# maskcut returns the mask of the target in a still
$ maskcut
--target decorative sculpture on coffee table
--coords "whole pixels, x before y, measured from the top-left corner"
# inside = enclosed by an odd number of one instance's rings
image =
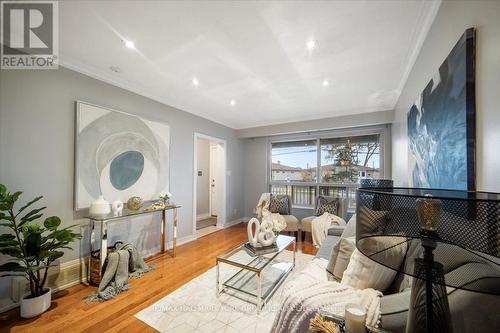
[[[247,229],[248,236],[249,242],[252,246],[256,247],[269,246],[275,243],[276,238],[280,231],[286,227],[286,222],[283,216],[279,214],[274,214],[265,209],[263,211],[263,215],[262,222],[255,218],[253,218],[248,222]],[[255,224],[255,231],[252,229]]]

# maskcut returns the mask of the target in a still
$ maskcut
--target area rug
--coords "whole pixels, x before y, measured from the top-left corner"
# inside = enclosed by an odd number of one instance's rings
[[[250,303],[243,297],[238,298],[230,292],[221,294],[220,298],[216,298],[216,269],[212,268],[154,304],[136,314],[135,317],[161,332],[180,332],[184,333],[191,332],[203,333],[222,332],[226,333],[235,332],[269,332],[281,301],[281,290],[284,284],[308,264],[315,257],[297,252],[295,269],[289,274],[284,283],[277,290],[258,315],[255,305]],[[220,270],[221,281],[224,281],[237,272],[238,268],[221,263]],[[278,258],[291,261],[293,253],[285,250]],[[264,273],[264,277],[273,275],[272,266],[270,271]],[[263,284],[270,283],[264,279]],[[247,255],[240,252],[239,255]]]

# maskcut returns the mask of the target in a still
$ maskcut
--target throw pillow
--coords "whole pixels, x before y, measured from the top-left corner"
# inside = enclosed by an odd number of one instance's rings
[[[357,289],[361,289],[372,288],[383,292],[390,287],[398,271],[382,265],[369,258],[363,254],[356,248],[351,257],[349,264],[342,277],[341,284]],[[399,267],[405,257],[407,248],[406,239],[402,240],[402,237],[386,237],[375,237],[369,241],[374,243],[369,245],[374,247],[369,253],[375,253],[384,250],[384,262],[390,262],[390,267]]]
[[[345,228],[341,236],[343,238],[351,237],[356,235],[356,215],[355,213],[347,223]]]
[[[350,259],[352,254],[355,249],[355,237],[351,237],[347,238],[340,238],[339,242],[335,245],[333,249],[326,269],[327,273],[327,278],[330,280],[341,281],[344,272],[348,266]]]
[[[287,195],[271,195],[270,206],[269,204],[269,209],[271,213],[278,213],[284,215],[288,215],[290,210],[289,207],[289,200]]]
[[[338,215],[339,199],[339,198],[330,197],[326,196],[319,196],[317,200],[317,205],[315,214],[316,216],[320,216],[327,212],[331,214]]]

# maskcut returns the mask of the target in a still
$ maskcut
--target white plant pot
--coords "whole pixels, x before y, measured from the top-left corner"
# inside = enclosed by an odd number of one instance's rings
[[[30,292],[26,293],[21,300],[20,305],[21,318],[30,318],[38,316],[44,312],[50,307],[51,303],[51,296],[52,292],[51,288],[45,288],[46,292],[42,295],[34,298],[26,298],[32,293]]]

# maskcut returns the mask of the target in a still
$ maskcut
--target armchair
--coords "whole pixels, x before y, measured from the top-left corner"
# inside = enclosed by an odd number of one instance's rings
[[[318,216],[312,215],[302,219],[300,227],[302,231],[301,236],[303,241],[305,238],[305,232],[312,233],[312,221]],[[336,215],[340,217],[345,220],[347,219],[347,210],[348,198],[339,198],[338,210]],[[346,226],[340,226],[334,225],[329,228],[328,234],[335,236],[340,236],[344,230]],[[318,203],[316,200],[315,211],[317,207]]]

